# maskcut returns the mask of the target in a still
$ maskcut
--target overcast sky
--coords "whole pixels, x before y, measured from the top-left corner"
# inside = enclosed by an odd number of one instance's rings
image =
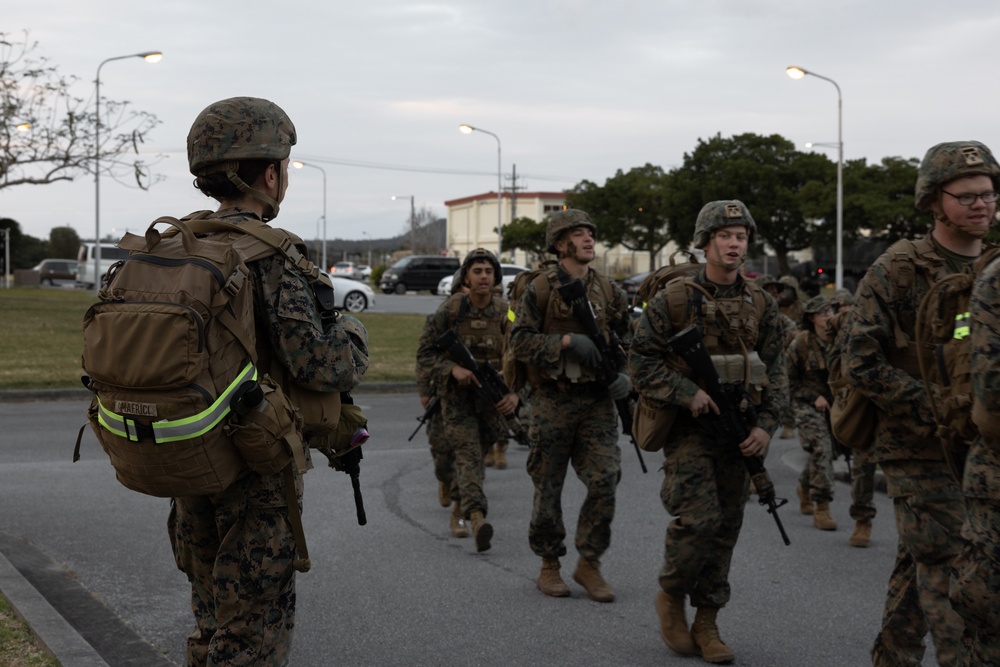
[[[401,233],[409,214],[409,196],[444,217],[444,201],[497,190],[497,141],[484,133],[460,134],[458,124],[469,123],[500,136],[505,188],[515,163],[521,188],[558,192],[586,179],[602,184],[617,171],[652,163],[667,169],[679,165],[701,137],[778,133],[796,143],[837,141],[837,91],[829,82],[811,76],[795,82],[784,73],[793,64],[835,80],[842,90],[845,158],[877,161],[887,156],[921,157],[928,147],[942,141],[977,139],[1000,152],[1000,87],[996,82],[1000,5],[996,0],[937,2],[917,0],[684,0],[542,0],[405,2],[397,0],[286,0],[279,2],[214,0],[153,2],[32,0],[6,4],[2,29],[15,36],[24,28],[62,74],[79,76],[75,94],[92,101],[96,69],[104,58],[162,49],[165,58],[154,66],[138,59],[110,62],[101,70],[101,94],[157,114],[161,122],[144,148],[164,179],[146,192],[101,179],[101,232],[140,231],[156,216],[216,207],[192,187],[184,150],[191,121],[211,101],[238,95],[266,97],[286,109],[300,137],[292,156],[326,170],[328,238],[381,238]],[[53,226],[70,224],[85,239],[94,234],[94,187],[92,177],[66,184],[0,189],[0,216],[16,219],[27,233],[45,239]],[[323,208],[323,174],[308,168],[294,171],[277,223],[311,240]]]

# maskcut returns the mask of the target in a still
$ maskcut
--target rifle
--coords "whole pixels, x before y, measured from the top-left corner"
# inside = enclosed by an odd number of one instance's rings
[[[579,323],[583,325],[587,336],[593,341],[601,355],[601,368],[596,369],[600,375],[599,380],[609,385],[617,379],[619,373],[618,368],[625,364],[620,344],[615,332],[610,332],[611,344],[606,340],[599,330],[592,305],[586,295],[586,289],[582,280],[577,279],[560,285],[557,289],[562,299],[573,308],[574,314]],[[633,410],[628,397],[615,401],[615,405],[622,424],[622,433],[628,436],[635,450],[643,473],[647,471],[641,452],[632,432]]]
[[[440,407],[440,396],[433,396],[428,403],[427,407],[423,415],[417,418],[419,424],[409,437],[408,442],[412,440],[419,431],[429,420]]]
[[[698,325],[690,325],[667,340],[667,347],[670,352],[678,355],[690,366],[696,376],[705,383],[707,392],[720,410],[720,415],[709,414],[698,419],[709,425],[714,436],[727,445],[736,446],[747,438],[751,427],[756,424],[757,414],[747,399],[745,389],[740,387],[741,394],[734,402],[732,394],[723,385],[713,362],[704,346],[703,335]],[[742,456],[744,463],[758,494],[758,504],[768,507],[767,512],[773,516],[785,545],[790,545],[790,541],[777,512],[778,508],[787,503],[787,499],[777,499],[773,483],[763,464],[763,456]],[[746,402],[746,410],[740,410],[737,406]]]
[[[506,396],[511,393],[496,368],[488,361],[482,364],[477,363],[468,349],[458,337],[454,330],[449,329],[439,336],[435,344],[438,349],[448,354],[452,360],[460,366],[474,373],[481,386],[477,391],[481,392],[488,400],[494,406]],[[530,444],[526,430],[515,414],[509,416],[498,413],[502,423],[511,436],[520,444],[525,445]]]
[[[349,392],[342,392],[340,396],[342,401],[340,422],[337,430],[330,434],[316,438],[310,442],[310,446],[316,448],[327,457],[330,467],[348,474],[351,479],[356,509],[358,525],[366,525],[367,521],[360,485],[360,462],[363,458],[362,445],[368,440],[367,421],[360,409],[356,407]]]

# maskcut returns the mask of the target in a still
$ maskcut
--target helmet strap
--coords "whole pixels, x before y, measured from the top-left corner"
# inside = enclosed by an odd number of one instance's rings
[[[279,208],[279,203],[275,200],[262,192],[251,187],[236,174],[239,162],[230,162],[225,164],[225,172],[228,179],[242,193],[259,201],[264,204],[264,209],[262,212],[261,217],[264,222],[269,221],[277,217]],[[281,192],[281,170],[277,168],[278,188],[277,192]]]

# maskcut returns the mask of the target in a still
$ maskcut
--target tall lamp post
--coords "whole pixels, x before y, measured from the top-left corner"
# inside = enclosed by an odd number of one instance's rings
[[[100,136],[100,76],[101,70],[105,64],[112,61],[133,58],[141,58],[150,63],[158,63],[162,58],[162,51],[150,51],[141,53],[114,57],[103,60],[98,66],[95,81],[95,192],[95,252],[94,263],[95,267],[94,282],[95,291],[99,291],[100,287],[101,246],[100,231],[100,151],[101,147]]]
[[[368,239],[367,247],[367,266],[371,267],[371,238],[370,234],[366,231],[362,231],[362,235]]]
[[[415,213],[415,209],[414,196],[410,194],[408,197],[410,201],[410,227],[411,235],[415,228],[416,222]],[[390,197],[392,201],[397,201],[397,200],[406,198],[406,196],[400,196],[394,195]]]
[[[323,179],[323,190],[322,237],[321,264],[322,270],[326,271],[330,269],[327,263],[327,182],[325,170],[323,168],[313,164],[300,161],[292,161],[293,168],[300,169],[304,167],[310,167],[321,171]]]
[[[466,124],[459,125],[461,133],[470,134],[475,131],[490,135],[496,140],[497,144],[498,167],[497,168],[498,185],[497,194],[498,220],[497,224],[498,248],[497,259],[500,260],[502,253],[502,182],[501,159],[501,145],[500,138],[495,134],[487,130]]]
[[[836,251],[835,285],[837,289],[843,289],[843,150],[842,127],[842,97],[840,87],[834,80],[796,66],[792,66],[785,69],[788,76],[797,80],[809,75],[829,82],[836,88],[838,99],[838,138],[837,142],[838,156],[837,170]]]

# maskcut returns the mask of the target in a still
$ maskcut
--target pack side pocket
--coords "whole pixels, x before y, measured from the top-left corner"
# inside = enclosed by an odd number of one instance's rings
[[[225,428],[247,465],[255,472],[262,475],[272,474],[285,468],[302,449],[301,428],[301,417],[282,390],[266,374],[259,383],[264,396],[258,405],[242,415],[234,414]]]

